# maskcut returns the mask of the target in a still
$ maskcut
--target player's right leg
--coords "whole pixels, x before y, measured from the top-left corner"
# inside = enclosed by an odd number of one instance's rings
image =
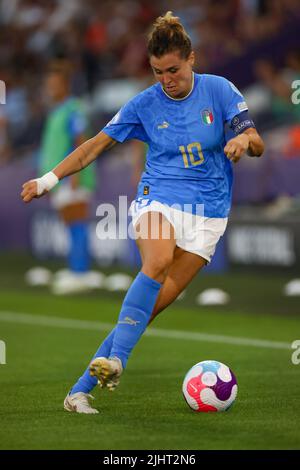
[[[141,225],[146,221],[145,225],[149,228],[149,235],[138,240],[138,245],[141,252],[143,263],[142,269],[130,287],[124,300],[117,325],[114,330],[100,347],[90,365],[83,375],[71,390],[70,395],[80,392],[87,393],[95,386],[98,380],[102,386],[106,386],[112,390],[118,384],[121,373],[125,367],[130,353],[146,328],[152,313],[162,284],[167,274],[169,266],[172,262],[176,243],[173,227],[162,214],[155,213],[153,218],[149,212],[142,215],[139,221]],[[111,345],[110,353],[105,354],[103,350],[107,349]],[[152,231],[154,224],[158,224],[157,229]],[[169,238],[164,238],[166,233],[170,234]],[[154,231],[155,236],[151,237]]]
[[[140,217],[136,230],[139,237],[137,243],[141,253],[142,261],[142,269],[128,290],[122,306],[117,326],[116,326],[109,358],[103,357],[97,357],[91,362],[90,369],[91,374],[97,377],[101,384],[113,390],[117,385],[122,371],[126,366],[129,355],[146,328],[156,303],[159,292],[164,281],[173,258],[176,244],[174,230],[169,221],[159,212],[148,212]]]

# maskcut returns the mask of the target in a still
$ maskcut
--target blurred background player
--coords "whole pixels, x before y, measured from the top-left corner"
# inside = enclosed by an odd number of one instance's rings
[[[70,176],[50,195],[51,204],[65,223],[68,230],[69,240],[68,269],[58,272],[54,277],[52,288],[54,293],[63,294],[85,290],[89,288],[91,279],[90,262],[88,227],[89,204],[95,185],[95,178],[94,165],[88,167],[78,174]],[[51,64],[45,80],[45,91],[50,107],[43,131],[39,165],[39,171],[41,175],[47,172],[65,158],[67,154],[86,140],[88,135],[88,128],[87,119],[81,102],[71,95],[71,66],[67,61],[57,60]]]

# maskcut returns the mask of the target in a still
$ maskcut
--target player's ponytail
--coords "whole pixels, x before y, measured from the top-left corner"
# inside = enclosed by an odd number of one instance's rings
[[[174,17],[171,11],[168,11],[165,15],[157,18],[153,25],[153,27],[148,36],[148,53],[150,57],[154,56],[158,58],[162,57],[164,54],[176,51],[179,51],[182,58],[187,59],[192,51],[191,41],[178,17]]]

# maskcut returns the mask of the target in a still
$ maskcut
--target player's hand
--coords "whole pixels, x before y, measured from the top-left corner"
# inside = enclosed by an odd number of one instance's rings
[[[226,155],[229,160],[235,163],[239,161],[242,156],[248,149],[250,140],[248,135],[246,134],[242,134],[235,137],[228,141],[224,149],[224,151]]]
[[[42,196],[52,189],[59,181],[58,178],[54,172],[50,171],[41,177],[36,179],[31,180],[23,184],[23,190],[21,194],[22,199],[25,203],[29,203],[33,198],[38,198]]]
[[[28,203],[29,203],[32,199],[41,197],[48,191],[43,191],[43,193],[42,194],[38,194],[38,185],[36,180],[30,180],[26,182],[22,185],[23,190],[21,196],[23,200],[23,202]]]

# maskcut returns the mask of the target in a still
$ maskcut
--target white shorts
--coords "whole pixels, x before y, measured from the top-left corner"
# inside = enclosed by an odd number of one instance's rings
[[[220,238],[224,233],[228,222],[228,218],[212,218],[196,215],[189,212],[184,212],[157,201],[152,201],[146,205],[142,205],[149,201],[143,200],[141,205],[141,201],[133,201],[129,212],[132,217],[132,225],[135,227],[140,217],[147,212],[162,213],[165,217],[174,228],[176,241],[176,245],[184,250],[200,256],[210,262]]]

